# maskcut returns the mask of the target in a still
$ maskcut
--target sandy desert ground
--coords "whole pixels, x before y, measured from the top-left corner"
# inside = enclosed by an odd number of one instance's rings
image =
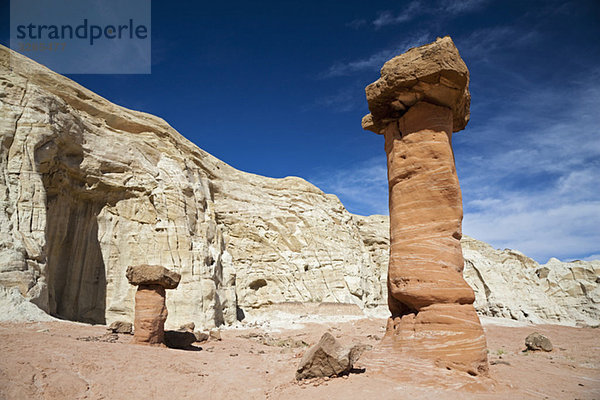
[[[413,360],[399,360],[379,345],[385,329],[385,319],[363,318],[344,322],[293,324],[303,329],[279,329],[252,324],[222,331],[222,340],[203,342],[193,351],[131,345],[131,335],[108,336],[104,326],[93,326],[69,322],[0,323],[0,399],[265,399],[415,399],[479,398],[484,399],[600,399],[600,329],[578,328],[551,325],[507,326],[485,320],[490,362],[490,378],[478,378],[421,364]],[[374,347],[359,359],[356,372],[344,377],[298,382],[294,379],[295,369],[303,352],[328,330],[344,344],[360,342]],[[551,353],[524,352],[524,337],[535,331],[545,334],[553,341],[554,349]]]

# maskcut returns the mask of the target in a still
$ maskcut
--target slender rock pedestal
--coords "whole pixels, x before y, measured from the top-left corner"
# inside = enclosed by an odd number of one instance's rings
[[[151,265],[129,266],[126,273],[129,283],[138,286],[135,298],[134,337],[133,342],[138,344],[155,345],[164,345],[164,325],[168,314],[165,302],[165,289],[174,289],[178,286],[180,279],[180,275],[161,266]]]
[[[424,46],[413,49],[387,62],[381,70],[381,78],[365,89],[371,113],[363,118],[363,128],[384,135],[388,167],[391,247],[388,274],[388,302],[391,313],[387,328],[386,341],[391,342],[393,348],[420,358],[430,359],[439,365],[464,371],[473,375],[486,374],[488,369],[485,336],[474,308],[474,293],[462,276],[464,262],[461,249],[462,198],[454,162],[454,156],[451,143],[452,133],[464,129],[469,119],[470,94],[468,90],[469,72],[450,38],[446,37]]]

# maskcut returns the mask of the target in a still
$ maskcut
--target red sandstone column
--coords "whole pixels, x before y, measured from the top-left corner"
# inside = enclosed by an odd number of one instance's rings
[[[168,314],[165,302],[165,289],[159,285],[139,285],[135,297],[134,337],[134,343],[140,344],[159,345],[163,344],[164,340],[164,325]]]
[[[462,276],[464,262],[460,243],[462,219],[462,197],[456,172],[451,140],[453,132],[463,130],[469,119],[468,71],[451,39],[446,37],[424,46],[413,49],[387,62],[381,70],[381,78],[367,87],[366,91],[371,113],[362,120],[364,128],[384,135],[388,167],[390,222],[390,257],[388,273],[388,302],[391,314],[385,339],[397,352],[432,360],[438,365],[463,371],[475,375],[487,373],[486,339],[473,305],[474,293]]]
[[[165,302],[166,298],[165,293],[165,289],[173,289],[177,288],[181,278],[179,274],[157,265],[139,265],[128,267],[126,273],[127,278],[130,284],[138,286],[135,296],[134,336],[133,343],[140,344],[160,346],[164,344],[164,325],[168,314]]]

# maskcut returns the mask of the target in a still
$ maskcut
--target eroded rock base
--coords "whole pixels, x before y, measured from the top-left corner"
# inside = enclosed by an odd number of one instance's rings
[[[395,351],[408,352],[414,356],[432,360],[439,365],[479,375],[487,372],[486,343],[484,333],[473,306],[474,293],[462,276],[464,262],[461,249],[462,200],[451,143],[453,118],[451,109],[420,101],[408,110],[401,118],[388,124],[384,131],[390,193],[390,222],[391,248],[388,275],[388,301],[391,313],[386,336]]]
[[[165,302],[165,289],[160,285],[139,285],[135,297],[134,343],[159,346],[163,345],[164,341],[164,325],[168,314]]]
[[[433,361],[437,366],[466,372],[472,375],[487,375],[488,369],[485,335],[473,305],[436,304],[422,309],[417,313],[407,314],[401,317],[389,318],[384,341],[394,353],[404,353],[421,358]]]

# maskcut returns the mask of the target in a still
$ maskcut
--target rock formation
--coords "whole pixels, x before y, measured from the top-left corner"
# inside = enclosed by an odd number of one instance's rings
[[[135,297],[134,342],[135,343],[153,345],[161,345],[165,343],[164,326],[168,313],[165,303],[165,289],[174,289],[179,285],[180,275],[169,270],[161,266],[153,265],[139,265],[127,267],[126,275],[129,283],[138,287]]]
[[[368,86],[366,92],[371,114],[363,119],[364,127],[385,136],[385,147],[388,163],[390,219],[390,257],[387,282],[389,307],[391,312],[387,335],[402,351],[406,350],[425,358],[432,358],[439,364],[463,370],[475,375],[487,372],[487,361],[485,337],[473,305],[475,294],[462,277],[464,263],[460,244],[462,215],[462,199],[451,144],[452,133],[464,129],[469,119],[470,96],[468,89],[469,73],[451,39],[445,36],[431,44],[416,48],[387,62],[382,68],[380,79]]]
[[[296,373],[296,380],[324,377],[331,377],[349,373],[358,359],[365,349],[364,345],[355,345],[350,348],[345,348],[327,331],[321,338],[318,343],[306,351],[301,360]]]
[[[534,332],[526,337],[525,342],[526,350],[537,351],[542,350],[548,352],[553,351],[553,346],[550,340],[545,336],[537,332]]]
[[[158,117],[118,107],[98,95],[20,55],[0,46],[0,287],[0,301],[1,317],[15,318],[17,311],[28,307],[27,319],[51,318],[23,300],[30,300],[48,313],[67,319],[94,323],[133,322],[135,287],[128,284],[124,271],[128,265],[158,264],[182,275],[180,284],[165,300],[170,313],[164,327],[172,329],[193,321],[198,329],[207,330],[261,310],[307,302],[301,310],[319,311],[318,303],[336,303],[353,312],[385,304],[389,238],[388,217],[379,216],[364,217],[350,214],[336,197],[297,177],[274,179],[238,171],[196,147]],[[464,275],[476,292],[476,309],[480,314],[540,322],[600,324],[600,262],[550,263],[542,266],[515,251],[499,251],[467,237],[462,241],[466,262]]]
[[[191,321],[203,329],[232,323],[254,309],[269,304],[287,302],[336,302],[368,307],[379,304],[381,296],[377,265],[371,260],[352,216],[334,195],[328,195],[300,178],[271,179],[238,171],[196,147],[158,117],[118,107],[81,86],[0,45],[0,227],[0,285],[18,287],[21,294],[51,314],[72,320],[109,324],[116,320],[133,321],[135,289],[127,283],[124,272],[128,265],[159,264],[182,275],[180,286],[166,299],[170,314],[166,326],[172,329]]]

